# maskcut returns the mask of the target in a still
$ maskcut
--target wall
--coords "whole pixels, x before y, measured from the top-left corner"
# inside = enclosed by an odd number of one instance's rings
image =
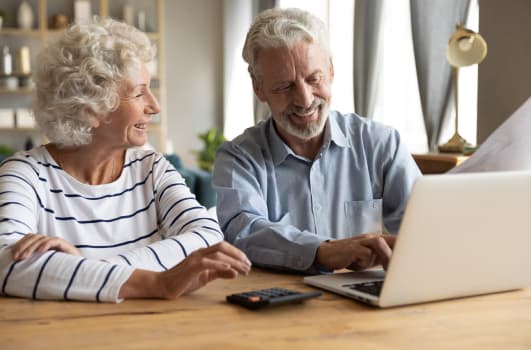
[[[168,126],[168,137],[173,144],[174,149],[188,166],[196,166],[195,157],[190,151],[202,148],[196,134],[214,126],[221,127],[223,110],[223,1],[213,0],[165,0],[165,31]],[[531,94],[531,0],[506,0],[501,5],[499,0],[480,0],[480,22],[479,29],[488,44],[488,56],[479,66],[478,111],[478,143],[480,143],[522,104]]]
[[[173,146],[174,151],[180,155],[186,166],[196,166],[195,155],[190,151],[201,149],[202,144],[196,135],[211,127],[216,126],[220,127],[223,110],[222,94],[223,90],[222,73],[222,1],[204,0],[171,0],[165,2],[165,55],[166,59],[168,130],[167,135]]]
[[[524,102],[531,96],[531,1],[527,0],[480,0],[480,17],[479,31],[485,39],[488,45],[488,55],[479,66],[478,111],[478,143],[483,141]]]

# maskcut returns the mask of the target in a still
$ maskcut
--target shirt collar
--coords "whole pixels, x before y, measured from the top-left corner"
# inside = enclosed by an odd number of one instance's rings
[[[269,132],[269,136],[272,158],[275,165],[282,163],[290,154],[295,156],[294,152],[284,142],[280,137],[277,132],[272,117],[268,120]]]
[[[327,122],[327,126],[325,132],[324,144],[329,147],[330,142],[334,142],[337,146],[342,147],[349,147],[348,141],[344,133],[338,125],[337,118],[344,118],[341,114],[333,111],[329,113],[329,117]]]
[[[272,158],[275,165],[282,163],[289,155],[301,159],[301,157],[295,154],[291,148],[281,139],[277,132],[272,118],[268,119],[269,127],[269,138],[271,145]],[[332,142],[340,147],[349,147],[348,142],[343,131],[339,127],[336,119],[338,114],[334,112],[330,112],[325,128],[325,133],[322,148],[328,148]]]

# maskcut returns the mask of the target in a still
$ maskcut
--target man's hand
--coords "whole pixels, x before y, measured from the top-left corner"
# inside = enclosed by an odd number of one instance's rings
[[[396,237],[388,234],[363,234],[355,237],[321,243],[316,253],[315,262],[319,265],[327,268],[333,270],[346,268],[357,271],[364,270],[373,266],[382,265],[384,269],[387,269],[392,253]]]
[[[73,255],[81,256],[80,251],[70,243],[58,237],[52,237],[40,234],[29,233],[21,239],[11,248],[13,259],[18,261],[26,259],[37,253],[42,253],[51,250],[59,251]]]
[[[121,287],[120,294],[120,298],[137,298],[154,297],[166,299],[175,299],[181,295],[189,293],[205,285],[212,280],[219,278],[234,278],[240,275],[247,275],[251,268],[251,263],[243,252],[226,242],[222,242],[208,248],[200,249],[191,254],[180,263],[169,270],[158,273],[142,270],[135,270],[127,282]]]

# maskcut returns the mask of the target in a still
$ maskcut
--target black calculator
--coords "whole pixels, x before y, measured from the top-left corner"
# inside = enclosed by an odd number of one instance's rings
[[[295,303],[303,301],[307,299],[313,298],[321,296],[322,293],[317,291],[311,292],[301,292],[290,290],[283,288],[270,288],[268,289],[257,290],[234,294],[226,296],[226,300],[231,303],[243,306],[249,309],[259,309],[267,306],[280,305],[288,303]]]

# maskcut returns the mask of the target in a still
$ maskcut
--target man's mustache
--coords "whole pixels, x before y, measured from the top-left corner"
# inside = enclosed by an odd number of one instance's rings
[[[295,113],[298,114],[306,114],[311,111],[314,110],[319,107],[326,102],[324,101],[326,100],[316,97],[309,108],[303,108],[291,105],[283,112],[284,116]]]

